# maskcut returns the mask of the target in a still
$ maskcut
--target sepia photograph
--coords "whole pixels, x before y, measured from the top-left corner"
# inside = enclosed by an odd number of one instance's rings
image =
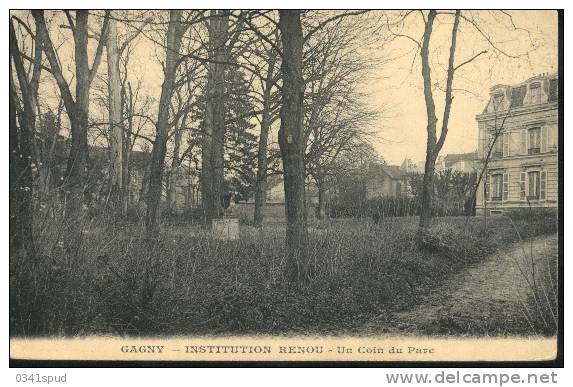
[[[27,361],[87,361],[178,362],[355,362],[522,362],[563,365],[563,10],[423,10],[89,9],[69,10],[13,9],[9,11],[9,309],[10,363],[16,366]]]

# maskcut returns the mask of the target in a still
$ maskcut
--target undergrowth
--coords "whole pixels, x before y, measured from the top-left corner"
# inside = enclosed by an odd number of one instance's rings
[[[302,333],[339,334],[363,324],[374,316],[387,315],[390,320],[393,312],[410,308],[421,300],[421,296],[438,286],[454,273],[485,258],[501,246],[519,239],[557,231],[555,215],[550,213],[535,217],[493,217],[488,219],[487,230],[481,217],[472,218],[468,229],[464,231],[465,217],[437,218],[421,244],[417,243],[417,218],[388,218],[378,224],[358,220],[330,221],[309,230],[308,261],[314,275],[306,283],[292,284],[283,279],[285,259],[283,225],[273,225],[260,229],[242,225],[240,240],[234,241],[219,241],[211,239],[201,227],[190,225],[165,226],[158,238],[147,239],[141,225],[101,216],[78,218],[72,226],[56,211],[38,208],[35,225],[38,254],[34,263],[16,254],[10,255],[10,334],[21,336],[111,334],[129,335],[186,334],[283,334]],[[72,239],[65,233],[72,228],[75,232]]]

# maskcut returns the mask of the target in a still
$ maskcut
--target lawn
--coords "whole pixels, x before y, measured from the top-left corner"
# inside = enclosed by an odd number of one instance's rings
[[[483,218],[472,217],[468,229],[464,231],[465,218],[437,218],[422,244],[416,243],[417,218],[388,218],[376,225],[366,219],[313,221],[309,230],[310,245],[308,255],[312,276],[305,283],[293,284],[284,281],[284,223],[267,222],[262,229],[243,224],[239,241],[219,241],[211,239],[199,226],[189,224],[165,225],[158,239],[145,239],[141,225],[115,222],[109,219],[94,218],[78,221],[77,227],[82,227],[81,240],[76,240],[77,249],[65,249],[61,228],[56,219],[36,219],[40,259],[36,262],[28,262],[16,256],[10,256],[10,327],[12,335],[67,335],[110,334],[132,335],[211,334],[306,334],[337,335],[355,332],[374,318],[382,324],[393,325],[392,316],[422,302],[423,296],[466,267],[478,264],[497,250],[518,239],[557,232],[556,213],[544,212],[535,216],[517,215],[490,217],[486,229]],[[524,325],[523,335],[533,333]]]

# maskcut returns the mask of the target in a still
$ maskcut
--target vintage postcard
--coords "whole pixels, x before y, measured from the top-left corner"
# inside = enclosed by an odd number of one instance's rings
[[[10,361],[51,361],[304,362],[524,362],[563,365],[563,196],[563,12],[555,10],[112,10],[16,10],[9,11],[9,210]]]

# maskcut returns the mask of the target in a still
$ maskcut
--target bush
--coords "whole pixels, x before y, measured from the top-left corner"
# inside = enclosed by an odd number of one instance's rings
[[[556,208],[525,208],[508,211],[505,215],[512,221],[514,226],[522,238],[527,238],[536,235],[548,234],[558,232],[558,216]]]
[[[385,197],[372,199],[367,202],[368,213],[375,223],[377,223],[387,217],[393,217],[414,216],[419,214],[419,203],[414,198],[405,196],[401,197]]]
[[[451,261],[457,261],[462,259],[466,262],[474,262],[494,252],[497,245],[491,241],[487,234],[482,234],[478,236],[466,233],[463,229],[454,224],[439,223],[422,233],[420,241],[420,247],[424,250],[430,253],[437,253],[447,258]]]
[[[42,210],[34,217],[38,258],[33,262],[11,251],[10,260],[10,331],[12,335],[75,335],[98,334],[144,335],[155,334],[266,334],[347,332],[381,315],[390,319],[393,312],[410,308],[455,272],[487,256],[503,241],[515,240],[517,235],[508,217],[491,218],[485,231],[480,218],[472,218],[467,233],[463,232],[464,217],[437,219],[423,239],[422,249],[417,244],[416,220],[408,217],[385,218],[377,224],[362,221],[344,220],[329,223],[326,228],[309,233],[308,256],[311,274],[306,282],[297,285],[287,282],[283,276],[285,262],[284,225],[269,225],[262,230],[247,226],[242,227],[240,241],[215,241],[199,226],[165,224],[158,238],[148,239],[141,224],[111,222],[105,218],[83,218],[75,221],[74,228],[80,231],[67,249],[65,232],[69,226],[60,214]],[[527,219],[515,221],[515,228],[521,232],[544,232],[551,228],[542,225],[548,218],[540,218],[538,225],[528,230]]]
[[[528,288],[528,294],[526,300],[521,305],[520,310],[532,333],[534,333],[550,336],[557,334],[559,319],[558,274],[559,276],[558,261],[557,244],[549,246],[548,251],[540,252],[541,259],[535,260],[533,251],[526,252],[529,256],[531,265],[525,268],[522,273]]]

